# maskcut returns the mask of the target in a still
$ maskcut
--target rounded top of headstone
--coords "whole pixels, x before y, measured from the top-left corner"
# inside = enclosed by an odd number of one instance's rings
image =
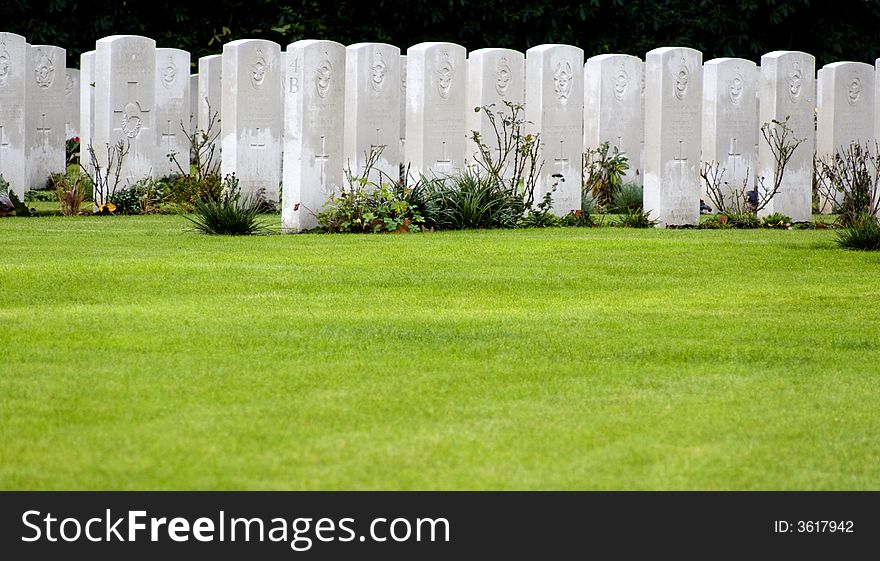
[[[412,46],[407,49],[407,55],[411,52],[426,52],[430,50],[443,48],[462,52],[466,54],[466,48],[459,44],[448,42],[423,42]]]
[[[597,55],[587,58],[586,63],[599,63],[607,61],[617,61],[630,60],[642,62],[640,58],[632,55],[615,53],[608,53]]]
[[[228,49],[233,49],[250,45],[260,45],[270,47],[277,47],[280,51],[280,45],[273,41],[262,39],[240,39],[234,41],[228,42],[223,45],[223,49],[224,53]]]
[[[30,45],[30,49],[41,49],[45,51],[53,51],[59,54],[64,54],[66,57],[66,49],[53,45],[35,44],[37,45]]]
[[[380,47],[387,49],[391,49],[396,50],[399,54],[400,50],[397,46],[386,43],[378,42],[360,42],[349,45],[345,47],[347,51],[357,51],[370,49]]]
[[[688,54],[692,56],[697,56],[702,60],[702,52],[698,50],[688,47],[661,47],[650,50],[646,54],[646,60],[648,56],[664,56],[670,53]]]
[[[176,48],[162,47],[156,48],[157,54],[163,53],[166,54],[170,54],[180,56],[190,56],[190,52],[182,49]]]
[[[754,62],[747,59],[731,57],[718,57],[705,62],[703,66],[721,66],[725,65],[734,64],[744,65],[756,67],[757,66]]]
[[[831,71],[843,69],[861,69],[865,71],[873,71],[874,66],[866,63],[850,61],[840,61],[827,64],[819,70],[821,72],[822,70],[827,69]]]
[[[814,60],[814,57],[808,53],[801,51],[778,50],[780,51],[773,51],[762,55],[761,59],[778,59],[778,58],[794,56],[801,57],[807,57]]]
[[[27,41],[25,37],[21,35],[15,33],[9,32],[0,32],[0,40],[5,41],[17,42],[22,43],[26,43]]]
[[[490,54],[495,54],[502,53],[511,55],[516,56],[524,56],[522,52],[513,49],[501,48],[483,48],[475,50],[469,52],[468,57],[471,58],[483,56]]]
[[[209,62],[215,60],[222,60],[222,54],[216,54],[212,55],[208,55],[198,58],[199,62],[206,61],[204,62]]]
[[[322,40],[306,39],[304,40],[298,40],[287,45],[287,50],[301,49],[303,50],[313,48],[328,48],[345,50],[345,46],[335,41],[329,40]]]
[[[151,43],[154,48],[155,46],[155,40],[144,36],[134,35],[112,35],[110,36],[104,37],[96,41],[96,47],[100,44],[108,44],[123,41],[132,41],[147,42]]]
[[[583,50],[580,48],[572,45],[564,44],[542,44],[528,49],[526,52],[527,57],[531,53],[542,53],[549,52],[555,50],[575,50],[579,52],[580,56],[583,56]]]

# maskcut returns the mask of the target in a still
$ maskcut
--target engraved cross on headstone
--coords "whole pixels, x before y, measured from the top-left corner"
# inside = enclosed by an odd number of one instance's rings
[[[564,140],[560,140],[559,143],[560,147],[559,152],[559,157],[554,158],[554,164],[558,166],[566,166],[569,162],[569,158],[565,157],[564,148]]]
[[[173,144],[176,137],[176,133],[172,132],[172,122],[169,118],[167,121],[166,132],[162,132],[162,137],[166,142],[166,150],[170,152],[173,148]]]
[[[380,138],[380,133],[381,129],[376,127],[376,143],[371,145],[371,152],[376,151],[374,150],[380,149],[384,150],[387,146],[387,144],[382,144]]]
[[[256,138],[250,141],[250,148],[259,148],[257,149],[265,148],[265,129],[258,127],[256,129]]]
[[[737,181],[736,169],[737,167],[737,161],[742,159],[742,153],[737,151],[737,138],[731,138],[730,145],[729,153],[727,155],[728,157],[728,161],[732,163],[732,176],[731,174],[732,181]]]
[[[443,155],[441,159],[436,160],[436,165],[440,167],[451,168],[453,162],[448,158],[447,153],[447,143],[442,141],[443,149]]]
[[[38,126],[36,130],[38,134],[42,135],[42,147],[44,151],[48,148],[49,144],[49,135],[51,131],[51,127],[47,126],[46,121],[46,115],[44,112],[42,115],[42,126]]]
[[[326,139],[323,134],[321,137],[321,145],[322,143],[321,153],[314,156],[316,160],[320,162],[320,180],[322,189],[326,189],[325,164],[329,160],[329,156],[326,152]]]
[[[683,183],[685,178],[685,169],[687,165],[688,158],[683,155],[683,141],[679,141],[679,156],[673,158],[673,162],[679,166],[679,176],[678,180],[679,186],[680,188]]]

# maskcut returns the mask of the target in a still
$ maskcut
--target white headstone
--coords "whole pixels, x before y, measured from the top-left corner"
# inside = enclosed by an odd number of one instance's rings
[[[346,82],[346,50],[343,45],[330,41],[303,40],[288,44],[286,55],[288,85],[285,95],[284,182],[282,208],[282,231],[289,233],[315,228],[318,224],[316,217],[333,192],[338,192],[343,186],[343,141]],[[388,86],[394,89],[395,82],[391,81]],[[389,127],[393,135],[397,128]]]
[[[79,132],[80,128],[80,69],[66,68],[65,98],[65,108],[66,130],[65,139],[71,139],[80,136]]]
[[[587,60],[584,69],[584,149],[595,149],[605,141],[627,155],[629,168],[625,176],[624,181],[641,180],[641,154],[643,119],[642,73],[644,65],[638,57],[620,54],[606,54],[592,57]]]
[[[701,133],[702,73],[702,54],[694,49],[675,47],[665,47],[649,51],[646,56],[646,106],[644,170],[644,209],[651,213],[652,218],[659,220],[658,226],[695,224],[699,221]]]
[[[407,50],[406,132],[405,159],[410,166],[411,179],[418,178],[420,174],[430,177],[442,177],[454,174],[462,169],[464,164],[466,143],[465,125],[466,65],[466,49],[460,45],[443,42],[428,42],[415,45]]]
[[[789,116],[788,126],[792,131],[791,138],[804,139],[803,143],[795,150],[784,172],[781,188],[760,214],[765,215],[777,212],[789,216],[794,221],[810,221],[812,216],[812,188],[813,158],[815,151],[815,59],[811,54],[795,51],[776,51],[761,56],[761,97],[759,127],[774,120],[783,121]],[[758,178],[763,177],[767,188],[773,185],[775,162],[767,142],[762,138],[759,144]]]
[[[112,146],[123,140],[129,150],[122,163],[121,183],[130,185],[152,175],[156,143],[155,120],[155,40],[146,37],[127,35],[104,37],[96,42],[95,79],[95,109],[93,142],[98,160],[103,169],[107,169],[107,145]],[[96,199],[96,205],[105,202]]]
[[[27,62],[29,46],[23,36],[7,32],[0,32],[0,174],[8,182],[11,189],[23,200],[24,194],[29,188],[27,173],[27,156],[25,140],[26,123],[25,116],[27,94],[25,84],[28,66]]]
[[[369,178],[372,183],[395,182],[399,179],[400,87],[400,51],[398,47],[381,43],[360,43],[347,46],[345,58],[344,165],[357,177],[362,177],[367,158],[374,152],[379,154]]]
[[[828,161],[837,153],[843,153],[849,150],[852,144],[858,144],[872,153],[875,153],[874,109],[875,76],[873,65],[856,62],[836,62],[825,66],[819,72],[823,77],[821,85],[821,93],[817,93],[818,118],[817,122],[816,157]],[[830,212],[833,207],[828,201],[819,200],[823,212]]]
[[[189,123],[190,99],[190,53],[184,50],[168,48],[157,48],[156,53],[156,115],[157,131],[156,135],[157,145],[154,168],[154,174],[158,177],[189,172],[190,146],[186,131]],[[170,161],[169,154],[174,154],[177,164]]]
[[[28,59],[28,74],[26,80],[27,103],[26,118],[26,141],[28,157],[28,188],[45,188],[48,176],[53,173],[64,173],[66,169],[66,157],[65,142],[66,138],[65,99],[66,75],[66,52],[63,48],[46,45],[32,45],[29,50]]]
[[[405,149],[406,121],[406,78],[407,66],[406,55],[400,55],[400,91],[399,95],[400,111],[400,147],[399,151],[400,163],[404,164]]]
[[[703,70],[702,162],[715,162],[721,175],[718,187],[727,203],[731,203],[735,192],[743,193],[752,190],[757,162],[755,143],[758,127],[756,110],[757,96],[757,72],[755,63],[740,58],[719,58],[705,62]],[[702,182],[701,198],[714,210],[718,210],[710,200],[707,186]]]
[[[471,138],[473,131],[479,132],[482,143],[496,156],[499,149],[497,136],[484,111],[475,111],[476,108],[489,107],[498,117],[495,121],[500,128],[502,116],[512,114],[504,102],[520,105],[524,103],[524,88],[525,58],[523,53],[511,49],[487,48],[470,52],[468,58],[468,75],[466,112],[467,162],[472,165],[474,156],[479,153],[478,145]]]
[[[198,130],[218,139],[214,142],[213,162],[221,162],[221,149],[219,135],[222,124],[222,55],[212,55],[199,58],[198,112],[197,123]]]
[[[525,118],[529,123],[528,129],[540,135],[543,166],[535,194],[535,201],[540,202],[546,193],[555,190],[552,194],[554,215],[563,216],[581,208],[582,158],[583,136],[583,70],[584,66],[583,51],[579,48],[567,45],[541,45],[529,49],[526,54],[526,76]]]
[[[190,94],[189,117],[189,133],[193,134],[198,126],[199,88],[199,77],[197,73],[190,75]]]
[[[95,99],[95,51],[88,51],[80,54],[80,87],[79,91],[80,101],[80,164],[86,168],[89,175],[93,174],[93,168],[88,148],[93,143],[94,131]],[[94,151],[97,155],[97,145]]]
[[[277,203],[279,196],[280,175],[282,102],[279,89],[281,57],[279,44],[270,41],[253,39],[247,39],[225,43],[223,50],[223,78],[221,138],[222,159],[221,164],[221,176],[235,173],[242,193],[263,194],[268,202]]]

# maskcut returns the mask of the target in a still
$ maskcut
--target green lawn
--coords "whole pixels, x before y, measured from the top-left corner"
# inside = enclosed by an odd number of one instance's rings
[[[833,250],[833,231],[708,231],[567,229],[372,236],[315,235],[218,238],[193,234],[180,216],[2,219],[0,406],[0,489],[879,489],[880,470],[880,254]]]

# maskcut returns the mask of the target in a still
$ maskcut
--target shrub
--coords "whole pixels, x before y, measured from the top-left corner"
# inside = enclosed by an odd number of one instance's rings
[[[761,227],[761,221],[754,213],[748,212],[741,213],[723,213],[717,216],[720,223],[726,223],[729,227],[739,229],[755,229]]]
[[[198,200],[195,204],[195,217],[184,216],[194,225],[194,230],[211,235],[254,235],[268,232],[266,227],[259,222],[258,217],[261,203],[258,196],[252,195],[242,195],[238,187],[238,183],[233,174],[224,178],[224,192],[216,199],[208,198]]]
[[[880,222],[877,217],[870,215],[862,215],[849,226],[839,231],[835,241],[838,247],[845,249],[876,251],[880,250]]]
[[[650,217],[650,211],[645,211],[640,207],[634,210],[625,210],[621,215],[616,225],[625,228],[650,228],[656,226],[660,221]]]
[[[560,225],[567,227],[595,227],[596,225],[591,215],[581,210],[577,210],[570,213],[561,219]]]
[[[53,182],[55,189],[55,196],[61,207],[62,215],[69,216],[81,214],[81,207],[83,203],[90,198],[92,187],[91,182],[87,175],[72,171],[65,174],[57,174]]]
[[[613,212],[620,214],[634,211],[641,208],[643,204],[643,186],[635,182],[628,182],[615,191],[612,196],[612,208]]]
[[[461,175],[449,178],[445,181],[432,183],[431,197],[437,210],[437,226],[441,229],[469,229],[514,228],[525,209],[523,200],[489,177],[472,170],[467,170]]]
[[[35,210],[26,206],[17,196],[15,192],[11,190],[8,182],[0,173],[0,217],[21,216],[36,216]]]
[[[816,160],[816,185],[822,209],[838,215],[838,221],[841,226],[850,226],[863,221],[864,216],[875,215],[880,211],[880,149],[875,142],[873,149],[866,145],[852,142],[849,146],[836,153],[830,158]]]
[[[621,186],[623,177],[629,168],[628,157],[615,146],[613,148],[607,140],[594,149],[588,149],[583,156],[583,190],[591,193],[599,206],[603,209],[608,209],[613,205],[612,196]]]
[[[791,229],[792,223],[791,218],[780,213],[774,213],[764,217],[761,221],[761,227],[772,229]]]

